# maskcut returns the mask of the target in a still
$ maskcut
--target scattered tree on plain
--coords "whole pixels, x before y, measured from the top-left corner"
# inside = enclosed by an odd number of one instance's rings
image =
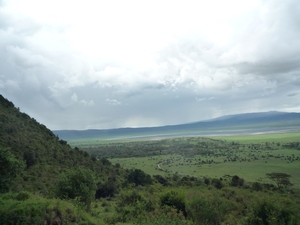
[[[273,172],[271,173],[266,174],[268,178],[275,182],[278,188],[287,187],[287,186],[291,186],[292,184],[289,179],[291,176],[291,175],[284,173]]]

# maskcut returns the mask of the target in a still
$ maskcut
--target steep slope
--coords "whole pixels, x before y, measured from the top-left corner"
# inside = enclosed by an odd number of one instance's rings
[[[9,148],[16,158],[24,161],[26,165],[25,171],[15,180],[14,185],[10,188],[13,190],[22,190],[37,191],[45,195],[51,195],[55,181],[61,172],[69,168],[73,168],[77,166],[81,166],[92,170],[97,174],[99,181],[106,180],[110,177],[114,179],[118,179],[118,174],[122,174],[122,168],[116,169],[107,159],[99,160],[89,156],[86,152],[82,151],[77,148],[72,149],[65,140],[61,140],[55,135],[45,126],[39,123],[34,119],[23,113],[0,94],[0,148]]]

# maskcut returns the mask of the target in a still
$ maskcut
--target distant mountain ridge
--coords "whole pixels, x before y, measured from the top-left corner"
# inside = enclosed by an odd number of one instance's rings
[[[61,138],[68,141],[78,139],[94,138],[105,139],[118,139],[139,138],[143,138],[183,136],[197,136],[218,135],[222,135],[244,133],[271,132],[295,130],[300,130],[300,113],[295,113],[271,111],[269,112],[263,112],[239,114],[219,117],[214,119],[190,123],[184,124],[155,127],[129,128],[107,129],[72,130],[54,130],[53,132]]]

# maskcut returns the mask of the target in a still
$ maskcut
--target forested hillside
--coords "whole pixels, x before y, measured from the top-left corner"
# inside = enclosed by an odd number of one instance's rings
[[[53,189],[58,176],[64,171],[71,168],[80,167],[89,169],[97,174],[97,181],[116,180],[121,180],[124,172],[121,168],[116,168],[112,165],[106,159],[98,160],[87,153],[76,148],[71,148],[66,141],[60,139],[55,135],[49,129],[15,107],[13,103],[9,101],[0,95],[0,148],[7,149],[19,160],[24,163],[24,170],[19,173],[17,177],[10,186],[10,190],[27,190],[41,193],[46,196],[53,196]]]

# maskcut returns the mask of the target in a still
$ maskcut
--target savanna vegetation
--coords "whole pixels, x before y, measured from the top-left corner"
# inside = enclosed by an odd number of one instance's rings
[[[300,187],[300,177],[298,171],[300,164],[300,151],[299,132],[291,132],[280,134],[269,134],[249,136],[221,137],[216,138],[200,137],[189,137],[138,142],[108,143],[96,144],[92,147],[82,148],[94,157],[104,157],[109,158],[111,162],[120,164],[122,167],[130,169],[137,168],[141,169],[151,175],[159,174],[167,177],[176,174],[193,176],[199,178],[207,177],[214,178],[221,178],[225,179],[236,174],[242,177],[248,182],[253,182],[270,183],[270,178],[265,174],[276,173],[285,173],[289,174],[293,184],[296,188]]]
[[[287,139],[274,139],[266,137],[259,140],[220,138],[204,138],[198,137],[170,139],[152,141],[98,144],[85,149],[71,146],[65,141],[61,140],[43,125],[23,113],[6,99],[0,95],[0,224],[142,224],[146,225],[151,224],[184,224],[188,225],[203,224],[300,224],[300,186],[299,177],[300,153],[299,136],[294,134]]]

